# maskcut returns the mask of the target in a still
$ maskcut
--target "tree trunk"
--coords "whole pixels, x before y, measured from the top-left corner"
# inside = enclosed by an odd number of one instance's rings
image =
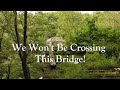
[[[5,28],[3,27],[1,28],[3,29],[2,34],[0,40],[0,52],[2,52],[2,42],[4,34]]]
[[[0,53],[2,50],[2,38],[0,38]]]
[[[16,37],[16,42],[18,45],[18,47],[20,47],[19,34],[18,35],[17,23],[17,13],[18,12],[14,11],[15,16],[14,25]],[[19,55],[21,60],[24,59],[22,57],[22,53],[20,49],[19,51]]]
[[[7,69],[8,67],[7,75],[7,79],[11,78],[10,77],[10,65],[8,65]]]
[[[22,64],[24,72],[24,75],[26,79],[30,79],[30,74],[29,69],[26,62],[27,58],[26,50],[24,51],[23,52],[23,60]],[[23,41],[23,45],[26,47],[27,33],[27,11],[25,11],[24,14],[24,31],[23,35],[24,35]]]
[[[19,55],[22,63],[22,67],[25,79],[30,79],[30,76],[29,69],[26,62],[27,58],[26,51],[23,51],[23,53],[20,49],[19,51]],[[26,39],[27,35],[26,37],[27,29],[27,11],[25,11],[24,14],[24,34],[23,32],[24,36],[23,45],[26,46],[26,41],[27,37]],[[15,24],[14,22],[16,36],[16,41],[18,44],[19,47],[20,45],[19,36],[17,28],[17,13],[18,12],[14,11],[15,17]]]

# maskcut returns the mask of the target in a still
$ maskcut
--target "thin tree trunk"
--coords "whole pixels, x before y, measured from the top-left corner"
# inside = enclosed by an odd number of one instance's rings
[[[11,69],[10,71],[10,65],[8,65],[7,69],[8,67],[7,78],[8,80],[10,77],[10,73]]]
[[[15,16],[14,25],[16,37],[16,42],[18,45],[18,47],[20,47],[19,34],[18,35],[17,23],[17,13],[18,12],[14,11]],[[19,55],[21,60],[24,59],[22,57],[22,53],[20,49],[19,51]]]
[[[3,27],[3,31],[0,39],[0,52],[2,52],[2,42],[4,34],[5,29]],[[2,73],[1,66],[0,69],[0,79],[3,74]],[[2,60],[0,60],[0,65],[2,62]]]
[[[2,50],[2,38],[0,38],[0,53]]]
[[[23,52],[23,60],[22,64],[25,74],[24,75],[26,79],[30,79],[30,74],[29,69],[26,62],[27,58],[26,50],[24,51]],[[23,41],[23,45],[26,47],[27,33],[27,11],[25,11],[24,14],[24,31],[23,35],[24,35]]]
[[[5,30],[3,26],[2,30],[3,28],[2,34],[0,40],[0,52],[2,52],[2,39],[3,41],[4,32]]]

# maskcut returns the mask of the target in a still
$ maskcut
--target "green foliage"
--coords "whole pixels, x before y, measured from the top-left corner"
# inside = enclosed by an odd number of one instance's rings
[[[35,43],[39,43],[40,45],[44,45],[46,40],[50,37],[52,37],[56,35],[57,23],[57,17],[55,17],[53,13],[46,13],[48,14],[41,12],[39,12],[33,17],[32,22],[33,22],[31,26],[29,27],[28,38],[28,39],[30,43],[34,42]]]
[[[62,76],[59,77],[57,78],[64,79],[82,79],[90,77],[88,75],[84,70],[84,68],[83,70],[80,64],[75,65],[77,64],[69,63],[62,63],[59,65],[58,66],[56,69],[59,71],[62,71],[62,75],[61,74],[58,74]]]
[[[43,70],[42,72],[43,66],[44,65],[39,63],[33,62],[35,63],[29,64],[30,73],[31,75],[31,79],[38,79],[43,76]]]
[[[92,54],[87,53],[86,56],[86,63],[82,64],[83,67],[87,69],[109,69],[115,66],[118,66],[117,61],[115,58],[116,57],[113,57],[109,59],[108,59],[103,55],[98,54],[100,53],[95,52]]]

